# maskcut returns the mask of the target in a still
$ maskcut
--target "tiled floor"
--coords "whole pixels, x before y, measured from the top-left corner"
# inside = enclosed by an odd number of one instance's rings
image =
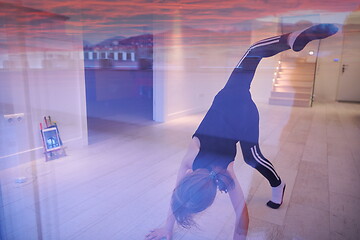
[[[69,156],[48,162],[40,159],[1,171],[0,213],[1,225],[1,240],[61,239],[94,240],[103,239],[134,240],[141,239],[151,229],[161,224],[167,213],[170,195],[175,181],[177,169],[192,134],[203,115],[199,114],[171,121],[163,124],[132,124],[110,121],[94,123],[92,130],[93,144],[80,148],[67,148]],[[243,162],[240,150],[235,165],[237,174],[247,199],[250,216],[250,231],[247,239],[312,239],[317,240],[360,239],[360,189],[358,185],[360,179],[360,104],[338,103],[317,103],[311,108],[293,108],[263,104],[259,105],[261,120],[261,145],[264,155],[272,161],[287,185],[284,205],[276,211],[264,206],[270,195],[270,188],[267,182],[257,173]],[[231,239],[233,228],[234,215],[227,194],[219,194],[213,206],[197,217],[198,227],[190,230],[175,228],[174,239],[191,240]],[[27,182],[20,184],[14,182],[17,177],[27,177]]]

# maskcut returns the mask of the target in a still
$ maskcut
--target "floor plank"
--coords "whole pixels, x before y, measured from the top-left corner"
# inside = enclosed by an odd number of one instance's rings
[[[162,224],[168,210],[171,194],[176,177],[176,173],[192,134],[203,117],[204,112],[163,123],[118,122],[114,119],[93,119],[89,146],[68,149],[68,156],[52,161],[46,162],[42,159],[14,166],[1,162],[0,202],[1,238],[12,240],[33,239],[131,239],[141,239],[149,230]],[[260,144],[263,154],[272,161],[276,169],[287,184],[284,206],[277,210],[268,209],[265,205],[271,194],[267,181],[258,173],[244,163],[239,150],[236,158],[235,169],[248,204],[250,216],[250,226],[248,239],[359,239],[360,210],[359,206],[360,190],[354,183],[360,182],[360,104],[346,103],[315,103],[312,108],[293,108],[263,104],[259,104],[260,119]],[[227,195],[218,193],[216,200],[210,208],[196,218],[200,228],[194,228],[189,230],[175,227],[174,240],[232,239],[234,215]],[[20,184],[14,182],[19,176],[26,177],[27,181]]]

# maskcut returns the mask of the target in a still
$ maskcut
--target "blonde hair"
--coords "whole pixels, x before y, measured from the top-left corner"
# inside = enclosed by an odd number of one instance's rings
[[[194,225],[196,225],[193,219],[194,214],[201,212],[211,206],[215,198],[217,190],[218,189],[222,192],[227,192],[234,187],[234,182],[226,169],[217,168],[211,171],[207,169],[198,169],[183,178],[174,190],[172,195],[171,206],[173,214],[178,224],[185,228],[189,228]]]

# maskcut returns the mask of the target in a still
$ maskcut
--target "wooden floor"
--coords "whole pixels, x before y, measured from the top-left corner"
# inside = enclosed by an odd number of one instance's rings
[[[106,125],[100,121],[92,127],[92,144],[79,148],[69,147],[67,157],[47,162],[41,159],[15,167],[1,170],[0,213],[1,239],[12,240],[52,239],[101,240],[140,240],[151,229],[160,225],[166,216],[177,169],[193,132],[203,116],[199,114],[171,121],[163,124],[152,123],[146,124],[130,124],[107,120]],[[250,217],[250,231],[247,239],[312,239],[317,240],[360,239],[360,124],[360,104],[338,103],[317,103],[311,108],[294,108],[279,106],[259,105],[261,120],[261,145],[264,155],[271,160],[287,185],[284,205],[279,210],[273,210],[264,206],[271,194],[269,185],[264,178],[244,163],[240,151],[236,160],[236,171],[247,199]],[[234,228],[234,217],[228,195],[219,193],[213,206],[196,218],[199,227],[188,230],[175,227],[174,239],[193,240],[230,239]],[[26,177],[27,181],[23,183],[15,183],[15,178]]]

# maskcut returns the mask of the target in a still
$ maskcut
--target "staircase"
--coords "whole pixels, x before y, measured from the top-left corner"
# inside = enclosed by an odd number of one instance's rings
[[[310,107],[311,105],[313,87],[315,72],[316,62],[307,62],[301,59],[286,58],[279,61],[279,62],[273,81],[273,87],[269,101],[269,104],[276,105]]]

